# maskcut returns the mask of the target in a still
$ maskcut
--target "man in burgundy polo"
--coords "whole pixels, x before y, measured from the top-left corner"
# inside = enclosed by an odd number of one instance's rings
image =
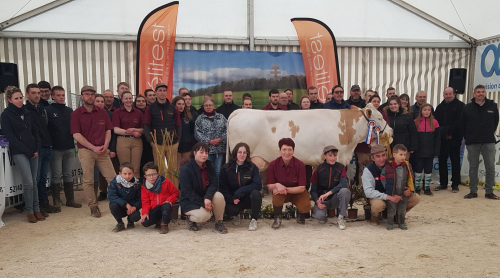
[[[84,104],[71,113],[71,132],[75,141],[77,139],[78,155],[83,171],[83,187],[86,198],[91,211],[91,216],[99,218],[101,214],[96,198],[94,190],[94,166],[96,165],[109,184],[115,178],[115,173],[109,155],[108,146],[110,142],[113,126],[106,111],[103,109],[94,105],[96,90],[91,86],[84,86],[81,90],[81,98]]]
[[[269,99],[270,103],[263,107],[262,110],[287,110],[286,106],[279,104],[279,91],[276,89],[271,89],[269,92]]]
[[[306,182],[306,175],[305,166],[303,162],[293,156],[295,144],[291,138],[283,138],[278,142],[281,156],[271,162],[268,167],[267,178],[267,186],[269,190],[273,192],[272,204],[273,202],[275,220],[272,225],[273,230],[280,227],[282,218],[282,211],[284,203],[290,202],[297,207],[298,212],[296,219],[299,224],[305,224],[305,214],[311,210],[311,204],[308,193],[305,188]]]

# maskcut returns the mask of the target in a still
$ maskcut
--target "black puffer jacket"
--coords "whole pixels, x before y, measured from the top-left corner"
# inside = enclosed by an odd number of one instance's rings
[[[223,104],[219,106],[216,110],[216,112],[221,114],[224,115],[224,116],[227,120],[233,111],[234,112],[236,110],[241,108],[233,102],[229,103],[225,103],[225,101]]]
[[[471,103],[469,103],[464,106],[461,118],[461,126],[464,136],[466,145],[480,143],[495,143],[496,141],[495,132],[499,122],[499,113],[497,105],[493,100],[485,99],[485,103],[481,106],[476,103],[474,97]]]
[[[24,154],[26,157],[31,159],[34,155],[34,153],[39,151],[41,146],[40,137],[32,116],[30,112],[23,105],[20,109],[10,102],[8,107],[3,111],[0,118],[2,131],[9,143],[10,155]]]
[[[397,113],[390,111],[389,107],[386,107],[386,112],[389,118],[389,124],[393,131],[393,141],[390,148],[397,144],[402,144],[410,151],[415,151],[419,149],[417,131],[412,115],[407,113],[407,109],[400,107]]]
[[[454,100],[448,103],[444,100],[437,106],[434,115],[440,126],[440,133],[443,140],[448,136],[452,136],[451,141],[455,144],[461,144],[463,136],[460,126],[460,118],[465,104],[461,101],[455,98]]]
[[[47,128],[48,120],[46,111],[41,105],[37,105],[37,107],[36,107],[28,101],[27,100],[25,106],[28,111],[30,111],[33,118],[33,122],[35,123],[39,133],[41,144],[41,146],[46,147],[51,147],[52,145],[51,137]]]
[[[219,190],[224,196],[226,203],[233,203],[233,199],[239,199],[246,196],[249,196],[253,190],[260,190],[262,187],[262,181],[260,176],[258,167],[253,162],[245,162],[240,166],[232,159],[223,166],[220,173]]]
[[[53,103],[45,108],[47,114],[48,120],[48,124],[47,128],[51,137],[53,144],[53,150],[62,150],[73,149],[75,146],[73,137],[71,133],[70,126],[70,119],[73,108],[68,107],[64,104]]]

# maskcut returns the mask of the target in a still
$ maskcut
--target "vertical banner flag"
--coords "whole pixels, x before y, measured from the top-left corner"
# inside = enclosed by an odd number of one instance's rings
[[[156,83],[165,83],[168,87],[167,97],[171,98],[172,94],[173,76],[173,69],[176,29],[176,25],[179,1],[175,1],[159,7],[151,12],[145,17],[140,26],[137,38],[137,48],[136,94],[143,94],[146,89],[155,89]]]
[[[306,76],[307,87],[314,86],[318,88],[319,101],[324,103],[327,95],[335,85],[340,85],[340,77],[336,43],[334,35],[327,25],[318,20],[309,18],[293,18],[291,20],[296,30],[299,39]]]

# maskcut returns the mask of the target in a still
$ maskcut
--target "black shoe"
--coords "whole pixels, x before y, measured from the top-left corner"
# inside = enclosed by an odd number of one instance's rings
[[[97,201],[102,201],[106,199],[107,199],[107,193],[105,193],[101,192],[97,199]]]
[[[458,186],[454,187],[452,185],[452,193],[458,193],[459,191],[459,190]]]
[[[130,229],[135,227],[135,226],[134,222],[128,222],[127,225],[127,229]]]
[[[297,213],[297,217],[296,220],[298,224],[303,224],[301,225],[305,224],[305,217],[304,213],[299,213],[301,212]]]
[[[476,193],[470,193],[466,195],[465,194],[464,199],[468,199],[477,198],[478,196],[478,194]]]
[[[222,220],[220,220],[216,222],[215,226],[215,230],[222,234],[227,234],[228,232],[228,231],[225,227]]]
[[[199,230],[197,226],[197,223],[195,222],[190,221],[189,218],[187,218],[188,228],[189,231],[197,231]]]
[[[47,204],[43,203],[45,204],[40,204],[40,208],[47,212],[48,213],[57,213],[61,212],[61,208],[60,207],[56,207],[49,205],[51,204]]]
[[[447,188],[447,186],[443,187],[441,186],[437,186],[437,188],[436,186],[434,190],[437,191],[446,190]]]
[[[490,194],[485,194],[485,198],[497,200],[500,199],[498,196],[493,193],[488,193]]]
[[[421,189],[419,188],[417,189],[415,189],[415,193],[419,195],[420,195],[421,191]]]
[[[116,233],[121,231],[125,229],[125,227],[124,223],[118,223],[112,231],[112,232]]]
[[[429,187],[429,189],[425,189],[424,192],[424,194],[429,196],[433,196],[433,194],[430,189]]]

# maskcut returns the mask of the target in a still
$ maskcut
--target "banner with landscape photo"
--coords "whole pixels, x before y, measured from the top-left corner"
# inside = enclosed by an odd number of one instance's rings
[[[253,108],[261,108],[269,102],[268,97],[269,90],[275,88],[281,92],[288,88],[293,90],[295,103],[307,90],[303,62],[301,53],[283,52],[230,51],[206,51],[176,50],[174,58],[173,96],[178,95],[179,88],[186,87],[191,92],[193,99],[193,105],[197,108],[201,105],[204,94],[213,94],[216,107],[223,103],[222,93],[227,89],[232,89],[234,97],[234,104],[242,105],[242,94],[249,93],[253,96]]]

